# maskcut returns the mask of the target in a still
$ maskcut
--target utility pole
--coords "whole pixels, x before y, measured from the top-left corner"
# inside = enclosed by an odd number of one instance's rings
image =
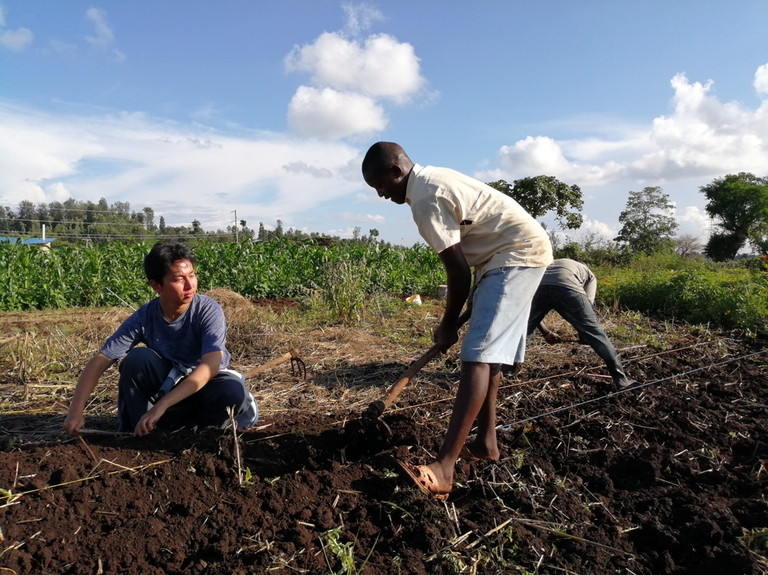
[[[234,210],[230,213],[234,213],[234,219],[236,243],[240,242],[239,241],[238,226],[237,214],[237,210]]]

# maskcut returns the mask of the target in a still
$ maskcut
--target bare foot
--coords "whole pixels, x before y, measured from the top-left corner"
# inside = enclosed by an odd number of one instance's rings
[[[500,454],[497,448],[495,449],[490,449],[483,445],[473,442],[473,443],[464,445],[460,453],[459,457],[468,460],[475,460],[498,461],[500,458]]]

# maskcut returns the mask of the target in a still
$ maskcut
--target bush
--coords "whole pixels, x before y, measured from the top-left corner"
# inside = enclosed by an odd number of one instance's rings
[[[662,259],[647,258],[639,261],[631,268],[613,269],[600,279],[599,297],[601,302],[611,305],[618,305],[648,314],[729,329],[740,328],[763,332],[768,331],[768,274],[761,272],[753,272],[745,268],[730,268],[707,262],[698,262],[665,255]]]

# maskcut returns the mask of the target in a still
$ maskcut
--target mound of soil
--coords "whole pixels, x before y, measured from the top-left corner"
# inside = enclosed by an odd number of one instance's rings
[[[429,498],[395,473],[395,457],[425,464],[440,446],[458,376],[454,360],[428,366],[380,421],[363,418],[360,406],[344,400],[318,405],[294,392],[293,409],[267,410],[261,427],[240,433],[237,440],[231,430],[190,430],[139,437],[96,432],[113,424],[108,417],[78,439],[56,434],[30,442],[23,433],[63,420],[61,412],[4,416],[0,462],[0,572],[23,574],[188,574],[305,573],[424,574],[485,573],[638,573],[756,574],[766,572],[768,551],[768,442],[766,432],[768,385],[765,342],[688,331],[678,334],[661,325],[665,342],[622,351],[629,374],[642,380],[642,387],[615,394],[592,351],[574,343],[552,346],[533,341],[523,370],[503,382],[499,402],[501,460],[497,463],[458,461],[455,488],[446,504]],[[311,380],[331,382],[329,374],[310,373]],[[359,370],[376,369],[360,357]]]

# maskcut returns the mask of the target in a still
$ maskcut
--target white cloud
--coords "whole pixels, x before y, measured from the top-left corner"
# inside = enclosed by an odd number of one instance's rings
[[[564,230],[559,228],[553,217],[546,216],[542,221],[550,235],[554,235],[556,247],[562,247],[567,243],[573,242],[582,246],[598,247],[612,243],[617,234],[616,229],[603,222],[585,217],[582,225],[579,229],[573,230]]]
[[[579,160],[588,160],[592,157],[606,158],[623,145],[593,140],[581,141],[565,141],[559,142],[552,138],[541,136],[529,137],[508,146],[502,146],[499,152],[500,168],[483,172],[478,176],[485,181],[504,179],[510,181],[523,177],[535,175],[551,175],[569,183],[579,182],[580,186],[590,184],[600,184],[620,178],[622,166],[614,160],[602,160],[603,164]],[[570,151],[569,157],[565,154]]]
[[[54,53],[61,54],[69,56],[74,56],[78,51],[77,45],[67,42],[62,41],[58,39],[50,39],[50,45],[51,49]]]
[[[86,12],[86,18],[92,22],[94,26],[95,34],[84,38],[93,46],[101,48],[106,48],[112,45],[115,40],[114,34],[110,26],[107,21],[107,16],[104,10],[96,8],[89,8]]]
[[[85,36],[86,41],[94,47],[99,49],[111,51],[117,61],[122,61],[126,58],[123,53],[114,47],[115,41],[115,36],[111,27],[108,21],[106,11],[101,9],[91,7],[86,12],[86,18],[94,25],[94,34]]]
[[[13,30],[4,30],[0,31],[0,45],[12,51],[20,51],[33,41],[34,37],[33,33],[28,28],[20,28]]]
[[[328,87],[338,90],[351,90],[377,98],[388,98],[400,103],[405,102],[423,88],[425,82],[420,73],[419,61],[411,44],[398,42],[395,38],[385,34],[371,36],[362,43],[348,40],[338,33],[323,33],[314,43],[294,48],[285,60],[287,71],[309,73],[313,86]]]
[[[343,212],[339,214],[339,218],[345,221],[368,224],[375,224],[379,225],[384,223],[386,220],[384,216],[379,214],[363,214],[347,212]]]
[[[283,166],[283,169],[294,174],[307,174],[317,178],[328,178],[333,176],[333,173],[327,169],[309,165],[303,161],[293,161]]]
[[[273,222],[280,218],[289,226],[292,218],[307,212],[311,213],[327,202],[349,196],[361,188],[360,181],[347,178],[349,164],[359,164],[359,151],[347,145],[297,140],[277,134],[263,133],[250,137],[236,137],[155,120],[139,114],[70,117],[47,115],[0,102],[0,157],[4,160],[0,173],[0,204],[14,207],[24,198],[36,203],[58,201],[71,197],[81,201],[129,201],[133,209],[152,206],[158,217],[163,214],[168,225],[189,224],[194,218],[202,221],[206,229],[224,228],[231,223],[230,210],[237,209],[239,218],[252,222]],[[312,231],[320,231],[330,222],[322,221]]]
[[[755,73],[755,77],[754,84],[755,90],[762,96],[768,96],[768,62],[759,67]]]
[[[721,102],[712,94],[714,82],[691,82],[681,73],[671,79],[673,91],[672,114],[656,117],[645,127],[628,129],[624,135],[609,140],[592,137],[580,140],[559,140],[549,137],[529,137],[499,148],[500,170],[488,172],[508,180],[538,174],[552,175],[566,182],[584,186],[601,186],[629,179],[641,182],[652,182],[656,185],[666,182],[697,177],[704,179],[718,177],[732,172],[749,171],[762,173],[768,162],[768,116],[762,108],[753,110],[737,102]],[[768,69],[768,65],[759,67],[754,85],[760,91],[768,86]],[[591,132],[604,132],[598,125]]]
[[[581,188],[584,198],[584,211],[601,220],[615,223],[597,225],[596,221],[586,220],[581,231],[593,232],[613,238],[620,227],[617,222],[623,203],[618,199],[647,186],[660,186],[677,206],[678,235],[694,235],[705,243],[711,229],[711,223],[703,209],[704,199],[698,188],[729,173],[748,172],[763,175],[768,165],[768,102],[764,100],[755,110],[740,102],[721,102],[714,93],[714,82],[691,82],[684,74],[678,74],[669,81],[673,91],[670,113],[652,118],[645,126],[626,126],[609,117],[602,125],[593,117],[585,138],[562,139],[546,136],[530,136],[500,148],[497,167],[480,171],[474,176],[484,181],[503,179],[510,182],[526,176],[550,175]],[[761,94],[768,94],[768,63],[758,68],[755,74],[755,89]],[[568,123],[569,130],[580,124]]]
[[[761,118],[757,111],[750,110],[735,102],[723,103],[710,94],[714,85],[711,81],[704,84],[698,82],[690,83],[684,75],[678,74],[670,81],[675,93],[673,100],[673,114],[654,118],[650,137],[655,149],[634,163],[630,170],[638,175],[649,174],[668,180],[672,180],[697,174],[704,176],[715,176],[737,171],[756,171],[768,164],[768,118]]]
[[[412,45],[397,41],[394,37],[384,34],[373,35],[361,40],[350,39],[340,32],[325,32],[312,43],[294,47],[284,60],[286,71],[309,74],[309,85],[303,85],[298,88],[289,105],[289,124],[296,133],[304,136],[336,139],[364,135],[385,129],[389,123],[381,102],[386,101],[403,106],[425,91],[426,82],[421,74],[419,60]],[[348,28],[356,34],[382,16],[378,11],[364,5],[354,7],[346,6]]]
[[[711,219],[705,211],[695,206],[684,207],[681,213],[679,210],[676,214],[676,219],[679,225],[677,232],[677,236],[689,235],[699,238],[702,242],[706,242],[714,225]]]
[[[34,40],[34,35],[31,30],[23,27],[15,29],[6,29],[6,20],[3,6],[0,6],[0,46],[4,47],[12,51],[21,51]]]
[[[367,4],[344,4],[342,7],[344,11],[346,18],[345,30],[352,35],[355,36],[370,28],[374,22],[384,20],[384,16],[379,10],[372,6]]]
[[[618,231],[607,224],[603,222],[586,218],[578,232],[585,238],[588,238],[593,236],[600,237],[611,240],[618,234]]]
[[[583,245],[588,243],[593,245],[596,243],[613,241],[618,232],[617,229],[603,222],[585,217],[581,227],[576,230],[563,230],[559,228],[553,218],[547,217],[544,222],[548,230],[554,233],[560,242],[572,241]]]
[[[373,100],[366,96],[349,92],[340,92],[330,88],[318,89],[301,85],[292,98],[288,110],[288,122],[293,131],[302,136],[335,139],[364,134],[382,130],[387,126],[387,119],[383,109]]]

